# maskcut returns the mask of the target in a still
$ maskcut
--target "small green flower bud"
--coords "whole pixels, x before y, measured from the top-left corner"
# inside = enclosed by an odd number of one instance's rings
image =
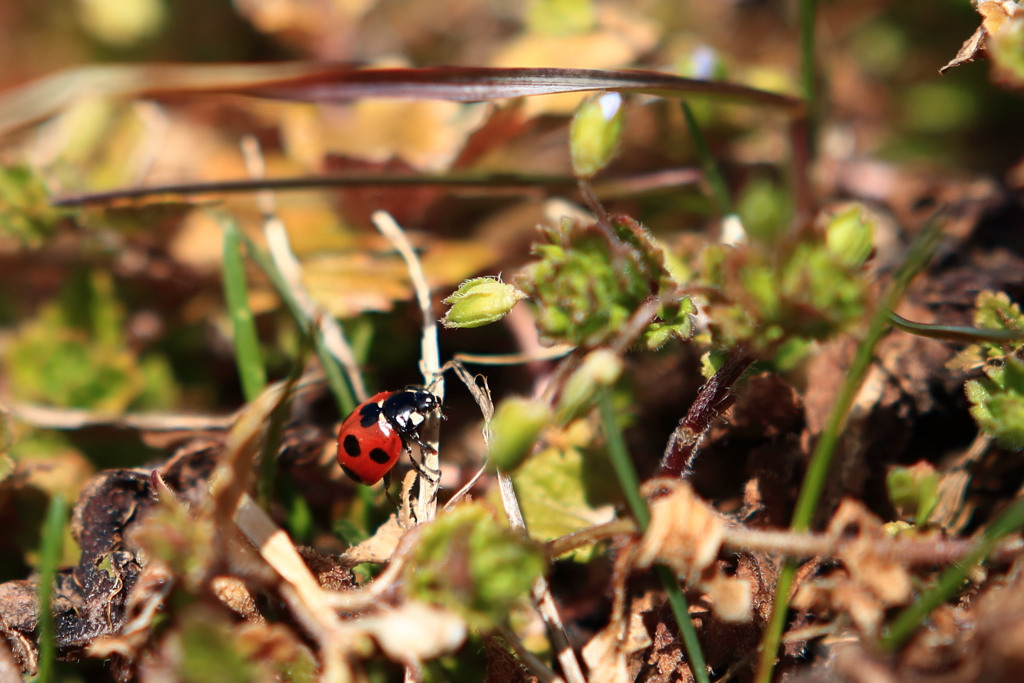
[[[833,216],[826,227],[826,243],[828,250],[845,264],[849,266],[859,266],[867,259],[872,250],[873,230],[873,222],[870,216],[860,204],[851,204]]]
[[[552,420],[552,410],[546,402],[532,400],[520,397],[512,397],[502,401],[499,405],[491,424],[492,440],[489,462],[492,467],[504,472],[510,472],[516,468],[529,456],[540,433]]]
[[[441,322],[446,328],[471,328],[478,327],[498,321],[508,313],[519,300],[528,296],[512,285],[504,283],[496,278],[482,277],[466,281],[443,302],[452,306]]]
[[[610,386],[618,380],[622,370],[622,360],[613,352],[606,349],[599,349],[587,355],[580,366],[566,382],[558,407],[558,423],[565,424],[578,417],[592,405],[598,388]]]
[[[622,98],[619,93],[611,92],[598,95],[585,101],[576,112],[570,130],[570,148],[574,173],[578,178],[590,178],[607,165],[614,156],[622,133],[624,109],[622,105]]]

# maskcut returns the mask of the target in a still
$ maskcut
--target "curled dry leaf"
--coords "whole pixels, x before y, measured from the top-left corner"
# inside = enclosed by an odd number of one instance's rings
[[[729,577],[717,571],[710,578],[702,581],[699,585],[700,589],[706,592],[711,601],[716,616],[723,621],[730,622],[746,622],[751,620],[752,595],[750,582],[746,579]]]
[[[628,625],[624,625],[615,621],[591,639],[582,649],[582,656],[590,670],[589,683],[630,683],[634,680],[629,671],[628,660],[630,655],[642,651],[651,646],[652,642],[639,612],[634,612],[628,616]]]
[[[701,572],[716,560],[724,538],[725,522],[719,514],[695,494],[688,483],[671,479],[656,479],[647,483],[644,488],[645,495],[656,489],[666,489],[668,494],[658,498],[650,504],[651,522],[639,546],[634,566],[644,568],[656,563],[667,565],[679,576],[694,584],[699,578]]]
[[[846,498],[840,505],[828,527],[828,534],[838,541],[843,539],[838,555],[845,570],[838,570],[825,577],[807,582],[800,587],[793,601],[794,606],[800,609],[829,609],[841,613],[848,613],[859,630],[866,635],[877,635],[882,624],[885,610],[896,605],[906,604],[912,596],[912,583],[908,571],[890,556],[884,556],[878,552],[879,542],[885,538],[880,519],[872,514],[860,503]]]
[[[344,553],[343,557],[346,562],[353,565],[366,562],[379,563],[385,563],[391,559],[400,539],[405,531],[400,525],[396,515],[392,514],[386,522],[377,529],[373,536],[350,548]]]
[[[638,548],[635,567],[648,567],[655,563],[666,565],[689,584],[706,592],[718,617],[724,621],[745,622],[751,619],[752,585],[747,579],[727,577],[714,566],[725,537],[725,521],[715,510],[696,495],[687,482],[671,479],[656,479],[645,485],[645,492],[661,489],[669,492],[650,503],[651,522]]]
[[[843,544],[839,555],[854,581],[879,598],[886,607],[905,603],[910,599],[912,587],[910,577],[905,568],[888,557],[884,557],[877,552],[878,541],[885,539],[881,520],[866,509],[862,503],[849,499],[844,499],[829,525],[827,533],[835,537],[848,535],[852,528],[857,531],[854,539]]]

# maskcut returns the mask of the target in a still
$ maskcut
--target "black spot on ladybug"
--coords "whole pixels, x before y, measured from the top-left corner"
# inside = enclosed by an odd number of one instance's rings
[[[368,428],[378,421],[380,411],[380,407],[374,403],[370,403],[365,405],[360,409],[359,414],[361,415],[360,426],[364,428]]]
[[[390,460],[390,456],[387,452],[379,448],[375,448],[370,451],[369,456],[374,462],[381,464],[386,464]]]
[[[357,457],[361,455],[361,448],[358,440],[354,435],[348,434],[343,440],[343,447],[346,453],[351,457]]]
[[[357,483],[362,484],[364,483],[362,479],[351,469],[345,465],[341,465],[342,468],[345,474]]]

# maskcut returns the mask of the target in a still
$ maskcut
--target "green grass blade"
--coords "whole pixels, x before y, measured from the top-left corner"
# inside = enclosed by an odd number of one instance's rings
[[[599,391],[599,408],[608,445],[609,455],[631,510],[636,520],[638,529],[643,533],[650,522],[649,510],[639,491],[639,480],[632,460],[628,452],[618,423],[610,389],[604,388]],[[656,571],[665,589],[682,638],[683,644],[691,670],[697,683],[709,683],[706,665],[696,632],[689,618],[688,605],[676,577],[668,567],[656,566]]]
[[[266,374],[260,351],[258,337],[252,313],[248,303],[247,285],[241,247],[240,231],[234,219],[222,212],[216,212],[215,216],[223,229],[223,284],[228,311],[232,326],[235,349],[235,355],[244,396],[247,402],[253,401],[266,386]]]
[[[799,10],[800,14],[801,70],[802,89],[813,121],[816,102],[815,26],[815,20],[817,0],[800,0]]]
[[[315,326],[315,321],[308,319],[271,259],[259,249],[245,235],[240,233],[241,238],[250,257],[270,280],[276,291],[300,326],[304,329]],[[336,400],[342,415],[347,415],[353,411],[357,404],[352,390],[345,378],[340,365],[323,343],[321,334],[317,331],[313,336],[314,346],[326,376],[328,384]]]
[[[731,198],[725,181],[704,137],[701,129],[688,103],[684,101],[680,103],[694,145],[707,181],[711,187],[718,203],[722,215],[728,215],[733,213]]]
[[[818,503],[824,489],[832,458],[839,441],[845,421],[857,391],[873,360],[875,347],[890,324],[889,312],[895,308],[914,275],[925,265],[933,253],[941,234],[936,224],[932,222],[918,235],[905,262],[886,291],[869,324],[867,333],[860,345],[831,411],[825,427],[817,443],[806,473],[794,513],[791,528],[795,533],[809,530]],[[789,593],[795,571],[795,562],[787,562],[779,576],[771,621],[762,638],[756,683],[770,683],[788,609]]]
[[[38,588],[39,612],[39,654],[38,673],[34,683],[50,683],[53,679],[56,652],[55,633],[55,625],[51,607],[53,588],[62,551],[65,524],[67,520],[67,503],[62,494],[56,494],[51,499],[47,510],[41,542],[40,575]]]

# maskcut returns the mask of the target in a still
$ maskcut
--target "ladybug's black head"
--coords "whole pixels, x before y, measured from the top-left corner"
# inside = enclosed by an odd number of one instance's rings
[[[385,418],[402,434],[411,434],[417,431],[426,419],[428,415],[438,407],[437,398],[430,392],[419,389],[408,389],[394,393],[383,402],[382,410]]]

